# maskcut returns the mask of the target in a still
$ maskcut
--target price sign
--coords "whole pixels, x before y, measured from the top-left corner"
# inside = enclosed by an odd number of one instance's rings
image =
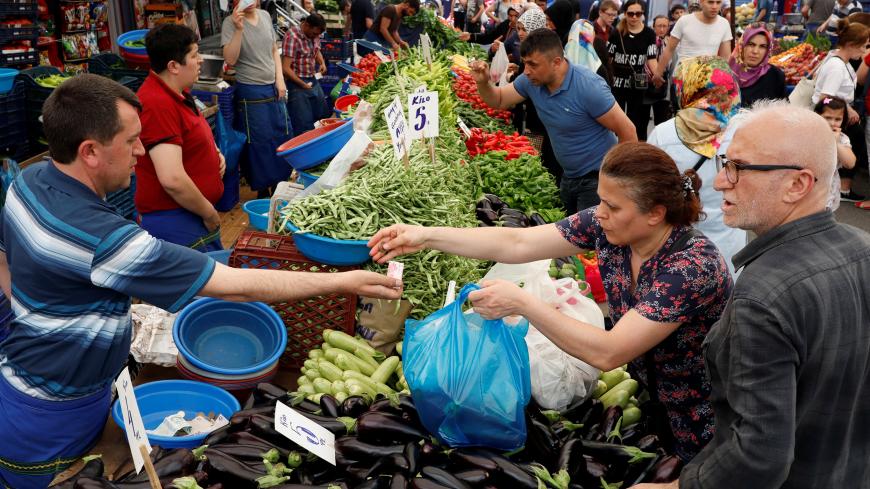
[[[402,159],[407,152],[408,140],[409,142],[404,111],[400,100],[397,95],[391,104],[384,110],[385,118],[387,121],[390,134],[395,153],[397,159]]]
[[[410,135],[412,139],[431,138],[437,137],[439,133],[438,98],[438,93],[433,91],[421,92],[408,95]]]
[[[303,416],[281,402],[277,402],[275,412],[275,430],[319,457],[335,466],[335,437],[332,433],[313,421]]]
[[[381,62],[388,62],[392,59],[379,50],[374,50],[373,52],[375,53],[376,57],[378,57]]]
[[[427,64],[431,66],[432,62],[431,47],[431,41],[427,33],[420,34],[420,42],[423,56],[424,60]]]
[[[147,453],[151,453],[151,447],[146,434],[144,426],[133,389],[132,382],[127,367],[121,373],[115,382],[122,412],[127,440],[131,451],[134,464],[137,473],[141,471],[145,463],[140,447],[145,445]]]
[[[462,131],[466,138],[468,138],[471,136],[471,132],[467,125],[464,122],[460,117],[457,117],[457,122],[460,129]]]

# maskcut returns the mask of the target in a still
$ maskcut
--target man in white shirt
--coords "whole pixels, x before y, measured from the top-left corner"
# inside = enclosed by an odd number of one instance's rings
[[[732,35],[728,21],[718,15],[722,4],[722,0],[702,0],[700,4],[701,10],[691,14],[683,15],[676,23],[669,37],[664,51],[653,75],[653,81],[658,86],[664,83],[662,72],[668,65],[675,53],[679,60],[702,55],[719,56],[727,60],[731,52],[731,45]]]

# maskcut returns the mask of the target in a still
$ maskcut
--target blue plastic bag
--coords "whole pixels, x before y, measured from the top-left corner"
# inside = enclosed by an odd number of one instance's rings
[[[531,390],[528,350],[524,338],[528,330],[528,322],[524,319],[517,325],[509,326],[502,320],[484,320],[478,313],[463,314],[462,307],[471,292],[480,288],[475,283],[463,287],[456,301],[422,320],[407,320],[403,348],[403,363],[404,373],[423,425],[443,443],[452,446],[484,446],[507,451],[523,446],[526,438],[525,407],[530,400]]]

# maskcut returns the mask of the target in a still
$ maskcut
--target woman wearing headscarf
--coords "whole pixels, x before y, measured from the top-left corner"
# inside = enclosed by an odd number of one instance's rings
[[[786,99],[786,92],[785,75],[778,67],[771,65],[769,61],[772,44],[772,36],[763,25],[756,26],[752,25],[745,31],[736,46],[729,60],[729,65],[738,78],[740,89],[742,107],[750,107],[755,101],[763,99]]]
[[[560,37],[564,46],[567,42],[571,27],[575,20],[574,5],[568,0],[557,0],[544,11],[548,19],[548,27],[556,32]]]
[[[508,44],[508,40],[513,43],[516,38],[516,27],[517,19],[524,9],[519,5],[511,4],[508,10],[508,15],[507,19],[500,23],[494,28],[482,33],[469,33],[465,32],[460,34],[460,40],[462,40],[484,45],[491,44],[489,56],[491,59],[498,50],[500,44],[504,43],[508,56],[512,54],[514,44]]]
[[[607,43],[596,37],[593,24],[589,21],[580,19],[574,22],[569,32],[568,42],[565,46],[565,56],[572,64],[586,67],[603,78],[609,86],[613,87],[612,66],[607,49]]]
[[[727,125],[740,109],[740,92],[737,78],[724,59],[713,56],[701,56],[688,59],[679,64],[673,80],[679,109],[674,118],[657,126],[649,136],[648,142],[662,149],[674,159],[681,171],[694,168],[704,183],[700,190],[701,201],[706,218],[694,225],[714,242],[725,258],[732,275],[736,276],[731,259],[746,243],[746,231],[725,226],[721,209],[721,196],[712,186],[717,173],[714,157],[724,154],[730,141],[732,131],[726,131]]]
[[[546,130],[539,118],[531,100],[527,99],[512,110],[513,116],[513,124],[518,132],[525,133],[532,139],[542,139],[546,137]],[[517,21],[517,35],[520,42],[526,39],[529,33],[538,29],[546,28],[547,24],[546,14],[536,6],[526,8]],[[517,56],[517,67],[508,80],[512,81],[524,71],[524,64],[521,58]],[[557,162],[553,164],[560,168]]]

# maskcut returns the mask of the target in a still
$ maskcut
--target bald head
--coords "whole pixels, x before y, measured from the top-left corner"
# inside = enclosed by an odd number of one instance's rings
[[[836,167],[837,152],[834,134],[824,119],[810,110],[793,106],[785,102],[768,102],[754,105],[752,109],[737,116],[731,122],[738,125],[726,155],[728,159],[746,166],[738,172],[738,181],[732,184],[721,171],[717,177],[715,187],[723,192],[725,219],[727,225],[753,231],[759,234],[783,224],[824,210],[830,193],[832,177]],[[800,168],[766,169],[752,170],[752,165],[774,165]]]

